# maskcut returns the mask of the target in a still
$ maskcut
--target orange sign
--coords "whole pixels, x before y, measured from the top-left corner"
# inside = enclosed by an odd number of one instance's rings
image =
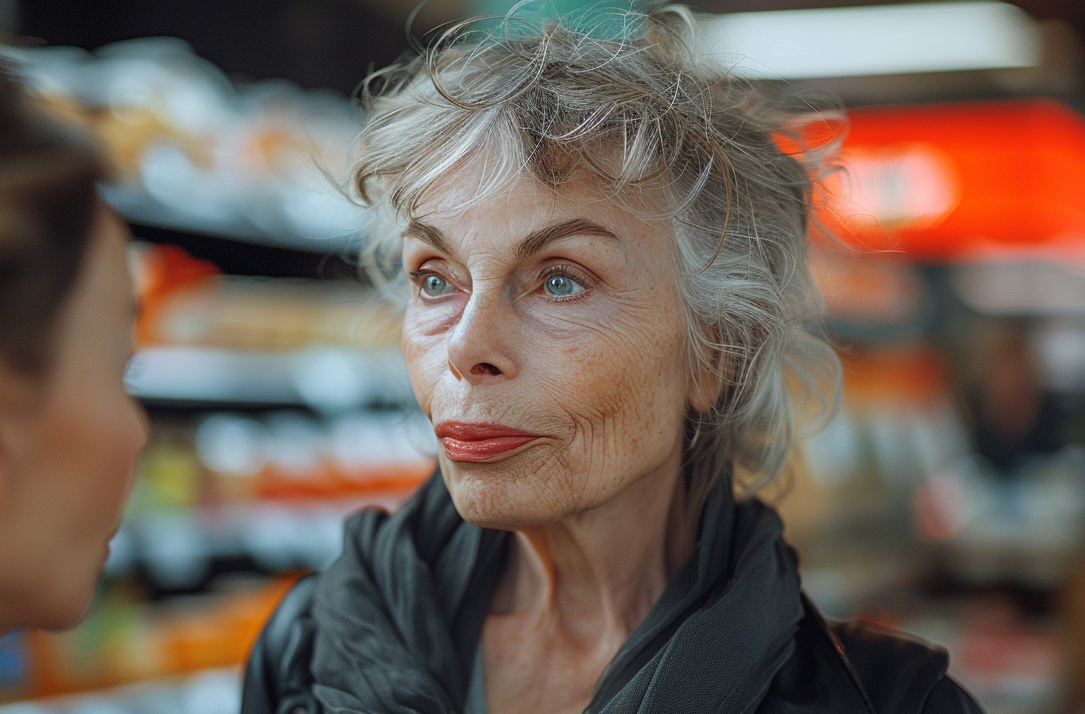
[[[948,261],[1021,257],[1085,260],[1085,118],[1055,100],[1043,99],[864,109],[849,111],[850,127],[842,148],[843,169],[822,181],[828,200],[819,215],[819,223],[829,232],[858,248],[902,252],[920,261]]]

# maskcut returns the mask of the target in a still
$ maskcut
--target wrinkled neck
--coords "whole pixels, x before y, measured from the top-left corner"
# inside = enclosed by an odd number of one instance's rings
[[[664,590],[670,578],[692,553],[696,538],[696,520],[688,513],[686,488],[677,462],[667,475],[640,479],[602,506],[555,523],[518,530],[514,535],[505,571],[492,600],[491,614],[525,614],[548,619],[571,638],[589,643],[604,639],[622,641],[640,625]]]

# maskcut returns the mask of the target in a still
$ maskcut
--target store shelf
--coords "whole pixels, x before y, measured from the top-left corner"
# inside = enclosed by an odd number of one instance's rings
[[[364,284],[366,279],[359,267],[358,251],[351,245],[341,249],[327,250],[327,246],[320,244],[286,247],[224,237],[214,234],[131,221],[129,225],[136,242],[146,245],[162,245],[180,248],[193,258],[213,264],[223,275],[274,278],[331,280],[348,281]]]
[[[130,576],[138,572],[156,592],[191,592],[201,590],[215,576],[227,571],[243,570],[268,574],[322,568],[332,561],[341,551],[343,521],[347,515],[364,507],[376,507],[394,511],[410,492],[402,489],[331,500],[236,503],[139,514],[126,520],[110,544],[111,550],[106,566],[106,575],[112,577]]]
[[[94,131],[108,150],[116,170],[114,184],[103,188],[106,200],[131,221],[142,225],[212,235],[244,242],[318,253],[341,253],[355,241],[368,222],[364,208],[346,195],[350,146],[362,126],[358,110],[347,97],[333,93],[306,91],[285,81],[233,83],[219,68],[195,54],[191,46],[175,38],[159,37],[121,41],[91,53],[71,47],[0,48],[0,53],[11,58],[26,82],[37,90],[54,109]]]
[[[362,208],[352,205],[345,197],[330,194],[334,189],[329,186],[323,191],[305,191],[299,188],[295,195],[283,198],[302,204],[306,202],[322,204],[332,216],[337,213],[344,217],[338,224],[328,223],[323,225],[311,220],[291,221],[283,212],[283,204],[272,201],[260,211],[262,215],[259,224],[253,220],[257,207],[225,204],[210,208],[199,196],[182,195],[169,203],[162,202],[140,187],[133,185],[107,185],[101,188],[106,201],[130,222],[156,228],[207,235],[270,247],[333,255],[347,253],[358,244],[365,222]],[[202,204],[205,208],[196,210]]]
[[[260,407],[294,405],[325,412],[336,412],[374,406],[409,407],[414,402],[401,356],[394,352],[368,353],[346,348],[323,347],[281,352],[262,352],[182,346],[148,348],[138,353],[130,364],[126,379],[130,395],[152,404],[188,406],[245,406]]]

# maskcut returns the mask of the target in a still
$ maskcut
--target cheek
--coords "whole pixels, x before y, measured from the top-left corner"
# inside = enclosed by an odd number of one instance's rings
[[[82,491],[86,493],[86,518],[82,520],[87,528],[111,527],[119,516],[132,483],[135,461],[146,440],[146,424],[141,409],[129,400],[118,387],[111,386],[100,391],[97,399],[88,399],[73,403],[73,407],[64,420],[62,429],[70,445],[66,455],[72,480],[82,481],[82,488],[77,483],[72,485],[73,492]]]
[[[86,364],[76,365],[64,374],[53,397],[52,417],[48,421],[42,441],[44,447],[53,442],[59,454],[67,463],[60,473],[66,474],[72,489],[92,491],[92,500],[106,508],[106,503],[118,501],[117,494],[127,492],[134,462],[146,440],[147,426],[145,413],[125,392],[121,380],[97,362],[88,359]]]
[[[583,320],[575,333],[559,339],[541,332],[528,331],[533,346],[524,352],[533,355],[533,373],[542,393],[572,427],[568,445],[561,457],[568,473],[566,481],[553,487],[575,494],[580,501],[595,503],[639,474],[653,470],[680,450],[688,383],[684,359],[685,338],[680,317],[652,306],[639,309],[629,306],[602,321]]]
[[[122,510],[133,483],[138,456],[146,444],[149,434],[149,423],[143,408],[132,400],[122,391],[116,398],[116,417],[110,428],[111,436],[115,441],[116,447],[113,458],[113,463],[108,466],[109,472],[118,476],[123,473],[127,478],[121,479],[104,475],[118,485],[120,493],[119,505]]]
[[[540,379],[574,413],[588,421],[630,421],[640,427],[658,417],[660,411],[682,413],[685,396],[684,334],[675,328],[682,323],[669,311],[627,308],[600,319],[579,321],[576,330],[569,327],[573,320],[567,320],[564,327],[572,333],[559,339],[542,340],[531,349]],[[537,331],[528,331],[528,335],[542,335]]]
[[[426,416],[430,416],[434,388],[446,368],[447,354],[443,339],[440,335],[421,328],[416,320],[409,313],[405,316],[401,338],[401,345],[410,381],[416,400]]]
[[[29,483],[21,514],[20,537],[31,539],[26,553],[37,564],[21,571],[36,591],[50,594],[35,605],[35,622],[50,627],[67,627],[80,618],[91,596],[105,560],[107,543],[118,524],[132,483],[136,458],[146,439],[146,422],[141,410],[129,400],[117,384],[104,387],[89,378],[79,383],[80,390],[62,392],[42,414],[34,429],[34,449],[27,454],[26,473],[33,483]]]

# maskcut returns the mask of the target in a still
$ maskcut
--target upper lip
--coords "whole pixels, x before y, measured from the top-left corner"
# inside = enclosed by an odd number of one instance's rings
[[[511,427],[493,423],[474,423],[447,421],[439,424],[435,427],[436,436],[440,439],[449,438],[461,441],[473,441],[504,437],[535,437],[535,434]]]

